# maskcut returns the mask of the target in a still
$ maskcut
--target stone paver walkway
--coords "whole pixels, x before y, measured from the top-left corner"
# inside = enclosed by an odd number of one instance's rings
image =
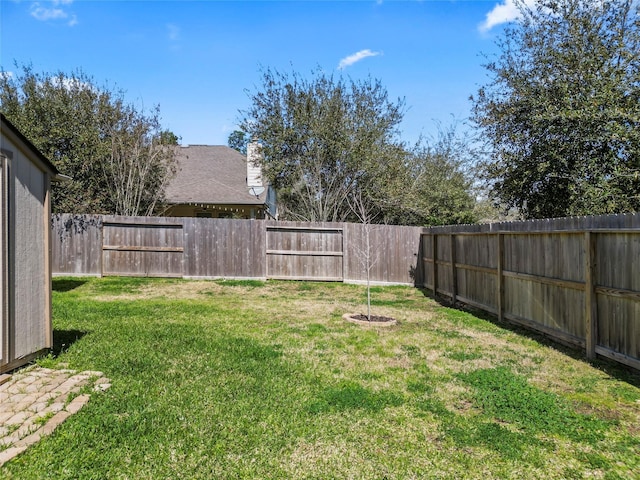
[[[31,366],[16,372],[4,383],[0,387],[0,466],[7,462],[50,433],[67,418],[81,409],[88,401],[90,397],[88,393],[80,394],[83,387],[88,386],[95,391],[103,391],[110,387],[110,382],[101,372],[93,371],[56,370],[35,366]]]

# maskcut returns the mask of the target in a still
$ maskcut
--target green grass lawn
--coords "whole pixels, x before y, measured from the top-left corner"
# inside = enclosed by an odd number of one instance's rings
[[[640,478],[640,375],[607,363],[586,364],[578,353],[551,346],[534,337],[467,313],[443,307],[419,290],[407,287],[374,287],[372,313],[395,317],[399,324],[388,328],[368,328],[343,321],[342,314],[364,312],[365,287],[330,283],[199,281],[105,278],[101,279],[54,279],[55,352],[39,362],[46,367],[103,371],[113,384],[106,392],[95,393],[85,408],[0,470],[1,478],[256,479],[291,478],[297,479],[528,478]]]

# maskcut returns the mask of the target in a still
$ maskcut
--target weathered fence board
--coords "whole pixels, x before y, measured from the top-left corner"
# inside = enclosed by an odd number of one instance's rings
[[[277,222],[270,221],[266,227],[266,240],[267,278],[276,279],[301,280],[342,281],[344,269],[343,264],[344,249],[343,230],[342,224],[334,224],[320,223],[311,225],[298,222]]]
[[[428,228],[423,232],[421,245],[424,276],[423,285],[451,299],[472,305],[512,321],[540,331],[563,342],[585,347],[590,359],[597,353],[640,369],[640,214],[625,215],[546,220],[527,222]]]
[[[58,275],[62,274],[67,275],[84,276],[82,275],[98,276],[102,274],[102,215],[84,215],[54,214],[52,218],[52,272]]]
[[[367,273],[362,269],[360,244],[364,237],[364,226],[359,224],[337,223],[314,223],[224,219],[94,216],[85,215],[59,215],[53,217],[54,241],[54,275],[87,275],[117,274],[126,275],[160,275],[163,268],[171,276],[183,276],[189,278],[274,278],[365,282]],[[418,259],[421,228],[375,225],[371,229],[371,249],[376,257],[371,274],[372,281],[378,283],[397,283],[413,285],[421,282],[421,265]],[[162,231],[175,228],[174,236]],[[156,230],[154,224],[165,226]],[[131,225],[118,227],[122,222]]]
[[[192,218],[181,218],[184,227],[185,267],[185,277],[213,278],[266,278],[265,261],[265,222],[256,220],[222,219]]]
[[[640,231],[630,232],[625,231],[621,233],[601,233],[596,235],[595,248],[596,254],[595,281],[598,327],[598,345],[606,349],[622,353],[633,358],[640,358]]]
[[[369,229],[370,243],[370,251],[371,278],[375,282],[410,284],[416,284],[420,278],[419,245],[419,239],[422,228],[414,227],[383,225],[367,225],[347,223],[344,225],[345,239],[345,281],[361,283],[366,281],[366,240],[367,228]]]
[[[127,217],[106,217],[102,223],[102,275],[183,277],[183,228],[181,223],[163,221],[154,223],[145,218]]]

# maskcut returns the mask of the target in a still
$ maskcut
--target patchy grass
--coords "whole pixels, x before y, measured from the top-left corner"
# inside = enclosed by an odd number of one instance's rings
[[[55,415],[54,412],[47,412],[46,414],[36,417],[34,421],[33,422],[38,428],[45,425],[51,418]]]
[[[249,280],[240,280],[225,279],[217,281],[220,285],[229,287],[233,286],[244,287],[251,287],[255,288],[258,287],[262,287],[265,285],[265,281],[247,279]]]
[[[169,279],[54,279],[54,352],[41,361],[48,366],[103,371],[114,385],[36,445],[3,467],[2,478],[154,478],[390,478],[552,478],[637,478],[640,467],[640,376],[607,363],[588,364],[573,354],[466,312],[442,307],[419,290],[406,287],[373,287],[375,313],[399,319],[395,327],[365,329],[342,320],[342,314],[361,312],[365,307],[365,287],[330,283],[230,281],[188,281]]]

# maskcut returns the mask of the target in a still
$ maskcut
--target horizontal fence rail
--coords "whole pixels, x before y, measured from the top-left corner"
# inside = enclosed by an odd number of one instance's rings
[[[437,295],[481,309],[498,317],[540,332],[558,341],[584,348],[589,359],[598,354],[640,370],[640,214],[606,216],[429,228],[341,223],[311,223],[252,220],[190,218],[131,217],[60,214],[52,217],[52,270],[55,275],[110,275],[181,276],[185,278],[296,279],[364,283],[368,275],[363,261],[363,247],[368,236],[371,246],[369,271],[371,282],[414,285],[428,288]]]

